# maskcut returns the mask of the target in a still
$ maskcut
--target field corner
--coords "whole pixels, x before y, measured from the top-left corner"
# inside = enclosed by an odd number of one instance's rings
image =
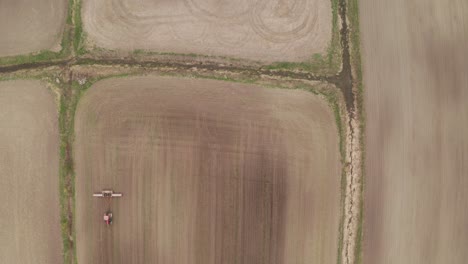
[[[326,54],[312,54],[309,61],[299,62],[276,62],[266,66],[267,69],[276,70],[297,70],[309,72],[316,75],[332,76],[338,74],[341,69],[342,60],[341,47],[339,21],[338,9],[340,0],[328,0],[331,1],[332,13],[332,26],[331,39],[328,45]]]
[[[62,34],[60,45],[61,48],[60,51],[56,52],[48,50],[42,50],[37,52],[33,52],[28,54],[23,54],[14,56],[0,57],[0,66],[9,66],[27,64],[35,64],[43,62],[55,62],[67,59],[72,55],[72,47],[74,35],[74,20],[73,16],[74,2],[80,0],[68,0],[67,13],[66,20]]]

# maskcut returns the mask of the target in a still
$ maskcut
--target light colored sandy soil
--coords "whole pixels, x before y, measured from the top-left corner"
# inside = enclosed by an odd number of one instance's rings
[[[249,85],[209,80],[183,79],[164,77],[134,77],[106,80],[93,85],[79,102],[76,119],[77,255],[80,263],[197,263],[201,264],[230,263],[274,264],[279,263],[335,263],[337,258],[338,228],[340,217],[340,179],[341,169],[336,126],[332,112],[325,102],[309,92],[263,88]],[[111,207],[116,218],[113,227],[106,227],[102,220],[102,215],[109,205],[106,201],[91,197],[92,192],[111,187],[124,193],[123,198],[112,201]]]
[[[365,234],[364,263],[438,264],[443,263],[464,264],[468,259],[468,61],[468,2],[464,0],[444,1],[409,1],[361,0],[361,19],[363,43],[365,96],[367,115],[367,168],[365,190]]]
[[[0,56],[9,56],[23,54],[45,50],[50,50],[59,51],[62,33],[64,28],[67,11],[67,0],[36,0],[32,1],[24,0],[2,0],[0,3]]]
[[[264,61],[303,61],[311,58],[313,53],[325,53],[327,46],[331,39],[331,31],[332,13],[330,0],[248,0],[232,1],[194,0],[162,1],[142,0],[138,1],[126,0],[83,0],[83,22],[88,39],[97,46],[109,49],[131,50],[142,49],[163,52],[191,53],[228,56]]]
[[[58,174],[58,155],[59,151],[58,138],[57,110],[53,95],[49,90],[37,81],[9,81],[0,83],[0,213],[0,263],[10,263],[53,264],[62,262],[62,241],[60,233],[59,213]]]

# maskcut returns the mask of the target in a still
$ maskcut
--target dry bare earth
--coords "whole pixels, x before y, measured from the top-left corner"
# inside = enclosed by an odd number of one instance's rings
[[[42,50],[52,50],[56,51],[60,50],[60,44],[62,32],[65,24],[65,19],[67,11],[67,0],[0,0],[0,56],[9,56],[35,52]]]
[[[92,86],[79,103],[76,118],[77,255],[80,263],[197,263],[201,264],[230,263],[335,263],[337,258],[338,230],[340,215],[340,163],[337,132],[332,112],[325,102],[313,94],[303,91],[272,89],[228,82],[162,77],[135,77],[102,81]],[[116,218],[113,227],[106,227],[101,218],[108,205],[106,201],[91,197],[92,192],[110,187],[123,192],[124,196],[110,204]]]
[[[413,264],[450,263],[457,264],[468,263],[468,100],[468,61],[468,2],[464,0],[444,1],[409,1],[361,0],[361,19],[363,40],[367,119],[367,166],[365,196],[365,234],[364,263],[409,263]]]
[[[137,2],[130,0],[83,0],[83,22],[89,40],[97,46],[110,49],[131,51],[137,49],[142,49],[163,52],[192,53],[212,55],[230,56],[263,61],[303,61],[311,58],[313,53],[325,53],[327,46],[331,39],[331,31],[332,13],[330,0],[247,0],[233,1],[193,0],[165,1],[141,0]]]
[[[62,262],[62,242],[60,232],[59,214],[58,173],[58,138],[57,109],[52,93],[38,81],[9,81],[0,83],[0,220],[0,263],[51,264]]]

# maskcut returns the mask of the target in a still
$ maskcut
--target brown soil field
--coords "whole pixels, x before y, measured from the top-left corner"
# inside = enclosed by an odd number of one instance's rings
[[[0,219],[0,263],[14,263],[49,264],[62,263],[62,239],[60,233],[60,223],[58,175],[59,142],[57,109],[53,94],[38,81],[5,81],[0,83]]]
[[[61,38],[67,12],[67,0],[36,0],[32,1],[22,0],[2,0],[0,3],[0,56],[9,56],[23,54],[45,50],[52,50],[56,51],[60,50],[60,46]]]
[[[274,264],[287,263],[337,263],[340,212],[340,180],[341,170],[338,135],[333,113],[325,101],[307,91],[275,89],[222,81],[153,76],[110,79],[96,83],[87,91],[78,104],[75,126],[77,250],[79,263],[197,263],[201,264],[230,263]],[[123,197],[113,200],[110,205],[115,217],[112,227],[106,227],[101,217],[109,205],[107,201],[92,197],[92,193],[103,188],[112,188],[123,193]]]
[[[361,0],[361,27],[363,47],[365,98],[367,118],[364,242],[364,263],[436,264],[445,263],[462,264],[468,261],[468,111],[468,19],[468,2],[464,0],[444,1],[409,1]]]
[[[311,58],[314,53],[325,53],[331,38],[332,9],[330,0],[258,0],[222,1],[200,0],[164,1],[141,0],[136,3],[130,0],[83,0],[82,16],[85,30],[90,44],[109,49],[130,51],[139,49],[163,52],[190,53],[235,57],[263,61],[304,61]]]

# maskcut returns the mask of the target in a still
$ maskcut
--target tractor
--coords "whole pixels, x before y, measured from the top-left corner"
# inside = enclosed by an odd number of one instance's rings
[[[104,218],[104,222],[106,223],[106,225],[110,226],[112,223],[112,213],[111,211],[107,211],[104,215],[103,220]]]
[[[114,191],[109,189],[104,189],[99,193],[95,193],[94,192],[93,197],[108,198],[108,209],[104,214],[103,219],[107,226],[110,226],[112,223],[113,219],[113,215],[110,209],[110,206],[111,198],[118,197],[122,197],[122,193],[114,193]]]

